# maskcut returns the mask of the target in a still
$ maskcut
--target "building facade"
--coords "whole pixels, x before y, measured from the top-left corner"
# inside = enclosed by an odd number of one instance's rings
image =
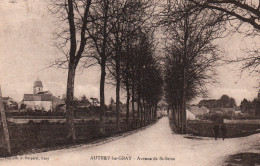
[[[52,95],[52,93],[48,91],[43,91],[43,87],[42,80],[41,82],[38,78],[34,83],[33,90],[33,94],[25,94],[21,103],[27,110],[34,110],[51,111],[59,105],[61,104],[65,104],[65,102],[61,99]]]

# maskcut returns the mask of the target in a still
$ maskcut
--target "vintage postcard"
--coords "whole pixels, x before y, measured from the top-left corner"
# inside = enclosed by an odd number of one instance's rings
[[[215,166],[260,165],[260,76],[260,2],[255,0],[95,0],[0,0],[0,149],[0,166],[61,166],[110,165],[117,166],[134,165]]]

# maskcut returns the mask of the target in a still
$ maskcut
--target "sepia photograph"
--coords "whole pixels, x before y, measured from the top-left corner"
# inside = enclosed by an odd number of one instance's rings
[[[144,166],[260,166],[260,0],[255,0],[0,0],[0,166]]]

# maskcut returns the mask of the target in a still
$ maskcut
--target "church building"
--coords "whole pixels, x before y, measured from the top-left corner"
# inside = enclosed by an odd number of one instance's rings
[[[52,95],[52,93],[48,91],[43,91],[43,87],[42,80],[41,82],[38,78],[34,83],[33,90],[33,94],[25,94],[21,103],[22,104],[26,106],[26,109],[36,110],[51,111],[58,105],[60,104],[64,104],[64,101]]]

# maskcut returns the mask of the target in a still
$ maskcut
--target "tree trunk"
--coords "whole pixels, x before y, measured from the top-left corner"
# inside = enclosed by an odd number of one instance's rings
[[[133,128],[135,128],[135,122],[136,124],[135,116],[135,112],[134,108],[135,110],[134,106],[135,94],[134,88],[135,88],[134,78],[133,77],[132,84],[132,110],[133,116],[132,114],[133,120]]]
[[[149,114],[150,124],[152,120],[152,115],[153,107],[151,103],[150,104],[150,116]]]
[[[178,106],[178,128],[181,128],[182,121],[181,123],[182,120],[181,119],[181,109],[179,104]]]
[[[151,111],[151,107],[150,103],[147,104],[148,110],[148,115],[147,113],[148,117],[147,119],[148,121],[148,125],[150,123],[150,119]]]
[[[141,98],[139,95],[140,98],[138,99],[140,112],[141,116],[140,125],[143,126],[143,107],[141,103]]]
[[[105,85],[106,69],[107,51],[107,40],[108,34],[107,29],[108,15],[109,5],[109,1],[107,0],[105,0],[104,16],[103,31],[102,52],[101,50],[101,70],[100,88],[100,127],[99,127],[101,134],[104,134],[105,132],[105,123],[104,119],[105,105]]]
[[[144,118],[143,116],[144,120],[143,118],[144,122],[143,120],[144,123],[144,127],[146,124],[146,115],[147,117],[146,113],[147,114],[146,110],[146,106],[145,101],[143,96],[143,110],[144,116],[143,114]]]
[[[155,104],[154,115],[154,119],[158,118],[157,117],[157,101]]]
[[[116,53],[115,57],[116,65],[116,118],[117,130],[120,131],[120,107],[120,92],[121,76],[121,72],[120,74],[121,66],[120,67],[121,60],[122,46],[122,42],[120,42],[119,38],[120,30],[121,30],[120,26],[120,22],[118,22],[117,25],[117,30],[118,30],[116,34],[116,45],[115,49]],[[118,1],[117,3],[117,8],[118,6]]]
[[[100,124],[99,128],[102,135],[103,134],[105,133],[105,124],[104,120],[105,106],[105,94],[104,94],[105,89],[105,85],[106,69],[106,61],[103,57],[102,59],[101,66],[101,71],[100,88]]]
[[[151,123],[153,121],[154,113],[154,106],[151,102],[151,115],[150,113]]]
[[[129,53],[130,52],[129,49],[130,42],[128,37],[127,36],[126,45],[126,77],[125,79],[126,83],[127,99],[127,106],[126,110],[127,108],[126,117],[126,122],[127,130],[129,130],[129,111],[130,95],[129,80],[129,69],[130,71],[129,56],[130,56]]]
[[[140,127],[140,109],[139,105],[140,103],[138,99],[137,100],[136,104],[137,102],[137,127]]]
[[[126,102],[127,106],[126,118],[127,124],[127,130],[129,130],[129,110],[130,98],[130,94],[129,79],[129,58],[127,57],[126,73],[126,84],[127,98],[127,104]],[[128,56],[130,55],[126,55]]]
[[[127,97],[127,101],[126,105],[127,103],[127,107],[126,110],[127,108],[126,117],[126,126],[128,131],[129,129],[129,110],[130,96],[130,92],[129,88],[128,77],[126,80],[126,85]]]
[[[177,120],[178,116],[177,105],[176,105],[173,107],[174,111],[174,118],[176,126],[178,126],[178,118]]]
[[[137,118],[138,120],[138,127],[142,126],[141,122],[142,124],[142,111],[140,110],[141,108],[140,90],[141,92],[140,85],[140,78],[138,78],[138,93],[137,91],[138,95],[137,93],[138,108],[137,112],[138,112]],[[141,120],[140,117],[140,112],[141,114]]]
[[[184,68],[184,72],[183,81],[184,79],[183,83],[183,87],[182,102],[182,112],[181,110],[182,114],[182,134],[186,134],[187,123],[186,122],[186,87],[185,89],[186,83],[186,73]]]
[[[120,107],[119,109],[120,104],[119,106],[120,102],[120,79],[117,79],[116,88],[116,120],[117,130],[120,131],[120,119],[119,115]]]
[[[76,137],[74,121],[74,110],[73,106],[74,94],[74,86],[76,65],[75,62],[71,61],[71,64],[70,62],[68,72],[67,87],[66,104],[66,119],[69,131],[67,138],[72,140],[74,142],[76,141]]]
[[[5,141],[5,145],[7,149],[8,154],[11,155],[11,151],[10,140],[8,128],[7,123],[5,111],[4,106],[2,99],[2,95],[1,86],[0,87],[0,105],[1,119],[3,127],[3,133]]]
[[[184,31],[185,31],[184,36],[184,48],[183,52],[184,52],[182,60],[183,68],[182,73],[183,71],[183,75],[182,92],[183,90],[182,95],[182,134],[186,134],[187,123],[186,122],[186,69],[187,65],[188,65],[186,61],[187,61],[187,51],[189,31],[189,26],[188,28],[189,22],[189,17],[188,10],[185,14]]]
[[[119,111],[120,107],[119,109],[120,99],[120,58],[117,52],[116,59],[116,123],[118,132],[120,130],[120,126]]]

